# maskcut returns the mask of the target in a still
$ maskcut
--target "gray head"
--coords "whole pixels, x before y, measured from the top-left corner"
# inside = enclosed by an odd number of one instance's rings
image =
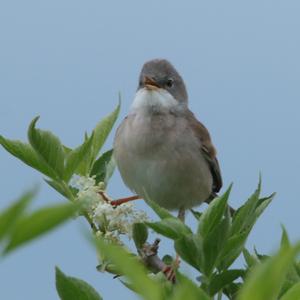
[[[164,59],[155,59],[149,61],[144,64],[140,73],[138,90],[145,87],[149,85],[164,89],[168,91],[177,101],[183,103],[187,103],[188,97],[185,85],[183,80],[177,71],[170,62]]]

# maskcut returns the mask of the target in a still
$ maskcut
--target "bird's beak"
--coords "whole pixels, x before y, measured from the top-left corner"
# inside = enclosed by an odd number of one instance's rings
[[[147,76],[145,76],[144,79],[144,84],[146,88],[151,89],[155,89],[160,88],[159,84],[154,79]]]

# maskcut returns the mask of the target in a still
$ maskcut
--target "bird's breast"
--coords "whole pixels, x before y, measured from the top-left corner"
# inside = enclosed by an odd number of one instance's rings
[[[160,151],[171,143],[174,143],[176,139],[173,130],[175,129],[177,121],[175,117],[171,115],[167,114],[151,113],[152,114],[142,113],[138,113],[133,115],[128,118],[127,128],[124,133],[125,133],[127,142],[127,147],[131,148],[134,153],[143,155],[147,154],[149,155],[154,154]]]
[[[147,195],[161,205],[167,208],[177,208],[183,206],[190,207],[205,200],[211,192],[212,179],[207,164],[201,154],[201,142],[197,139],[188,125],[187,120],[183,117],[179,117],[170,113],[164,114],[147,114],[140,112],[128,116],[121,125],[117,133],[114,146],[115,150],[115,157],[122,177],[127,186],[143,197]]]

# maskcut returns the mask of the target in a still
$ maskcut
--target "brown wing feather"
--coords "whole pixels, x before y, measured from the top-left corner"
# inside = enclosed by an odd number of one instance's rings
[[[219,192],[222,186],[222,178],[219,164],[216,155],[216,150],[212,143],[210,135],[207,129],[202,123],[197,120],[193,113],[189,111],[189,119],[191,126],[194,131],[196,135],[201,141],[202,146],[201,149],[202,153],[204,156],[209,166],[213,179],[213,193],[215,193]]]

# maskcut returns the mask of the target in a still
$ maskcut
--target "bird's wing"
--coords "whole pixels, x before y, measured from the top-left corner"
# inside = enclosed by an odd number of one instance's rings
[[[207,129],[202,123],[197,120],[193,113],[189,111],[189,116],[188,116],[190,124],[197,138],[201,139],[201,151],[209,166],[213,179],[213,193],[218,193],[222,186],[222,178],[219,164],[216,155],[216,150],[212,143],[210,135]]]
[[[115,135],[114,141],[116,141],[116,140],[119,136],[120,135],[125,123],[126,123],[126,122],[128,118],[128,116],[126,116],[121,123],[117,128]]]

